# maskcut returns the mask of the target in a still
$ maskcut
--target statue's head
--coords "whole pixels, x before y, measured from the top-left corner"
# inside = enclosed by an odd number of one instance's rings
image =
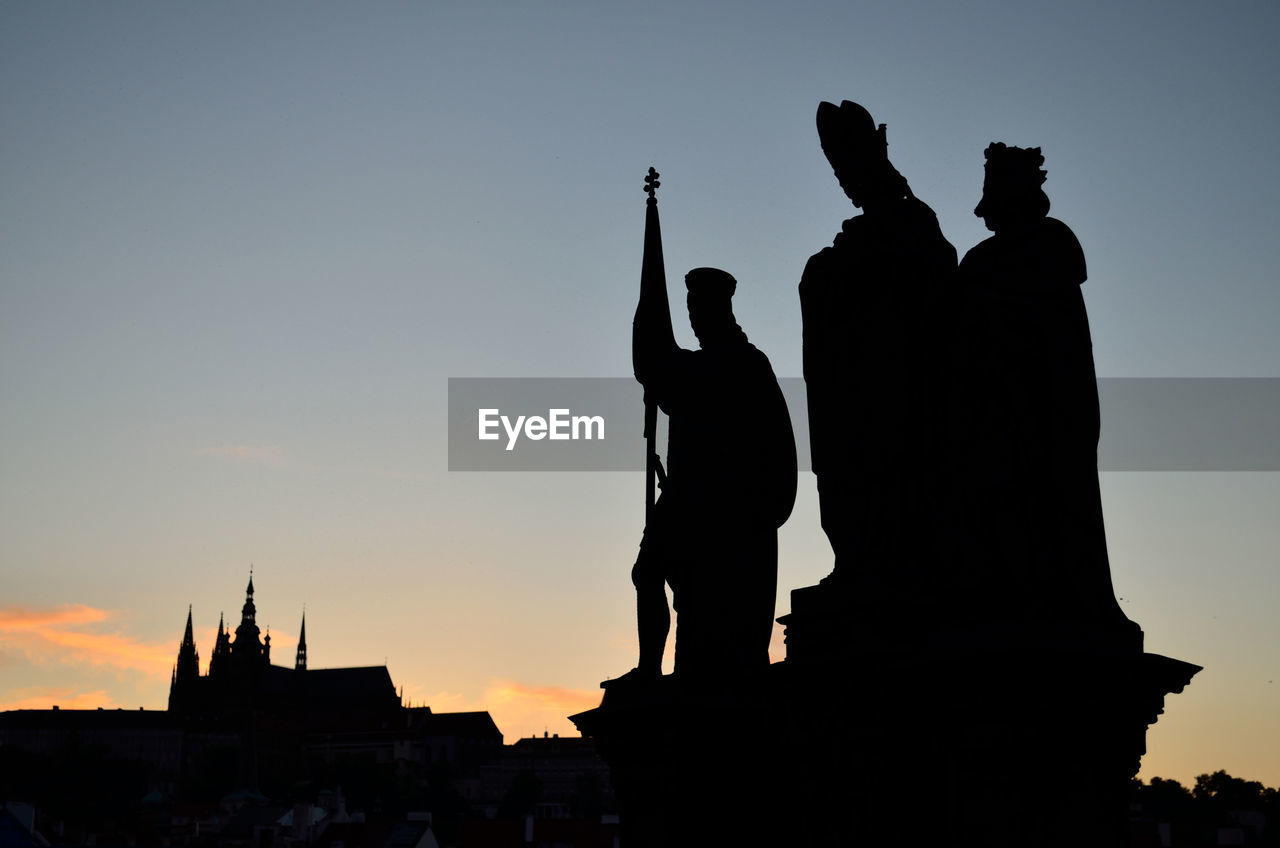
[[[1010,147],[995,141],[985,151],[986,162],[983,195],[973,213],[983,219],[988,229],[997,232],[1046,217],[1050,208],[1050,202],[1042,187],[1047,175],[1041,167],[1045,162],[1040,148]]]
[[[860,105],[847,100],[838,105],[824,101],[819,104],[816,120],[821,146],[842,188],[851,201],[859,208],[882,199],[900,199],[907,191],[906,181],[888,161],[886,127],[883,123],[877,127],[868,111]]]
[[[732,309],[732,297],[736,289],[736,281],[733,276],[720,269],[705,267],[692,269],[684,278],[688,292],[687,301],[691,326],[700,343],[704,345],[724,337],[737,326]]]

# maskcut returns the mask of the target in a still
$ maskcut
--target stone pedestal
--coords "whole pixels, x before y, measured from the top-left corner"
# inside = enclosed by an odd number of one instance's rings
[[[651,688],[608,693],[599,708],[572,717],[582,733],[595,739],[613,775],[626,848],[731,844],[820,846],[931,845],[966,846],[1126,846],[1128,785],[1145,750],[1145,730],[1161,713],[1165,694],[1180,692],[1200,667],[1141,651],[1140,635],[1088,640],[1068,632],[1007,634],[998,623],[983,630],[902,628],[902,639],[850,639],[857,626],[840,620],[812,587],[793,594],[793,615],[786,617],[788,658],[755,677],[711,691],[692,690],[669,677]]]
[[[603,758],[609,765],[619,807],[622,841],[625,846],[777,845],[778,823],[770,817],[780,807],[775,796],[783,743],[776,732],[787,724],[766,674],[716,692],[690,690],[669,676],[650,688],[621,692],[609,690],[599,708],[570,717],[585,736],[593,737]]]

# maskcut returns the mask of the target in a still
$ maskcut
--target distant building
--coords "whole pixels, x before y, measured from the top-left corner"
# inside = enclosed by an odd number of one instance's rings
[[[299,717],[307,727],[393,722],[401,703],[386,666],[322,669],[308,669],[304,612],[294,666],[290,668],[270,664],[270,634],[263,637],[257,624],[253,580],[250,576],[240,622],[232,635],[221,618],[207,674],[201,676],[190,607],[171,681],[168,711],[188,718],[223,717],[253,710]]]
[[[487,712],[434,714],[429,707],[404,707],[386,667],[309,668],[304,615],[293,667],[272,665],[270,637],[259,630],[251,575],[238,625],[232,630],[221,620],[206,672],[202,674],[190,607],[173,669],[167,710],[20,710],[0,713],[0,746],[45,757],[64,756],[68,750],[93,750],[114,761],[142,761],[149,765],[150,784],[166,798],[180,797],[211,773],[233,774],[236,790],[253,795],[272,782],[335,774],[334,766],[359,761],[365,770],[391,767],[399,775],[423,776],[435,764],[447,763],[449,779],[463,798],[478,797],[480,766],[496,762],[502,748],[502,734]]]
[[[195,844],[216,833],[215,846],[297,845],[306,825],[295,829],[285,814],[317,804],[334,829],[308,831],[307,845],[352,843],[396,824],[396,835],[425,848],[435,840],[426,827],[410,826],[393,809],[432,809],[443,842],[456,842],[462,828],[468,828],[467,844],[485,845],[514,825],[540,842],[573,845],[613,845],[617,826],[607,821],[615,807],[606,769],[589,739],[551,737],[523,739],[508,747],[489,712],[433,713],[430,708],[403,705],[386,666],[319,669],[309,667],[304,616],[292,667],[272,665],[270,637],[259,630],[251,575],[238,625],[232,631],[222,619],[203,675],[190,606],[173,669],[167,710],[19,710],[0,713],[0,771],[8,764],[42,772],[46,777],[30,785],[58,788],[47,777],[72,763],[96,764],[117,803],[134,810],[94,819],[43,821],[65,831],[66,842],[104,835],[107,821],[131,822],[135,837],[149,828],[161,844]],[[331,799],[344,796],[371,817],[361,824]],[[36,808],[67,809],[66,802],[33,796]],[[487,830],[477,816],[505,816]],[[127,785],[124,776],[137,774],[142,785]]]

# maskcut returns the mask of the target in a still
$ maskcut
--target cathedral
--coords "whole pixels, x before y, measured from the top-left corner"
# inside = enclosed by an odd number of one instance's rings
[[[0,712],[0,753],[12,752],[50,769],[63,768],[67,757],[88,763],[95,756],[105,757],[120,780],[141,774],[132,799],[154,789],[165,803],[218,803],[220,809],[246,804],[274,809],[275,821],[288,810],[280,805],[339,787],[351,801],[375,812],[379,804],[422,804],[433,779],[435,788],[478,803],[482,776],[506,779],[509,775],[497,767],[503,755],[503,735],[487,711],[435,713],[427,706],[403,706],[386,665],[342,668],[309,668],[304,620],[292,666],[273,665],[270,636],[259,631],[252,574],[238,624],[233,630],[222,620],[203,675],[190,606],[174,667],[166,710],[83,709],[13,710]],[[256,836],[250,841],[199,841],[203,844],[261,845]],[[197,844],[199,829],[174,844]],[[506,791],[505,783],[492,790],[500,800]],[[210,818],[203,827],[226,827]],[[497,799],[484,800],[495,810]]]
[[[308,669],[304,612],[293,668],[271,664],[270,632],[264,636],[257,625],[253,578],[250,574],[239,625],[232,632],[221,617],[206,675],[201,675],[190,606],[171,681],[167,711],[186,717],[220,717],[252,710],[313,719],[362,716],[369,719],[396,714],[401,704],[386,666],[320,669]]]

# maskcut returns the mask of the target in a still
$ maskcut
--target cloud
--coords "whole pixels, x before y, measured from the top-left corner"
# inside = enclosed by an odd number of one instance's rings
[[[596,705],[600,697],[598,692],[549,686],[534,686],[506,680],[496,680],[485,693],[489,700],[501,703],[527,703],[553,709],[588,709]]]
[[[404,700],[411,706],[429,706],[433,712],[460,712],[475,711],[485,709],[473,699],[460,692],[443,691],[432,693],[426,692],[422,686],[404,685],[403,690]]]
[[[198,454],[240,462],[257,462],[272,465],[279,465],[283,458],[283,451],[279,446],[269,445],[241,445],[226,444],[202,448],[197,451]]]
[[[27,709],[47,710],[56,705],[62,709],[94,709],[99,707],[113,709],[120,706],[105,690],[97,690],[81,692],[69,687],[20,688],[8,694],[8,700],[0,700],[0,711]]]
[[[548,732],[576,735],[576,730],[568,719],[569,715],[591,709],[599,705],[601,698],[600,690],[581,690],[550,686],[533,686],[509,680],[498,679],[491,682],[484,695],[484,704],[507,739]]]
[[[0,607],[0,635],[4,636],[7,647],[22,650],[31,661],[38,663],[50,662],[104,666],[140,672],[154,677],[163,677],[169,674],[176,655],[176,646],[145,643],[118,632],[104,633],[87,630],[87,626],[100,624],[110,618],[111,612],[79,604],[71,604],[49,608],[37,608],[22,606]]]
[[[81,604],[70,604],[52,608],[35,608],[20,606],[0,607],[0,631],[37,631],[53,627],[101,622],[110,616],[108,612]]]
[[[488,711],[508,742],[522,737],[550,732],[570,736],[578,735],[567,716],[599,706],[601,696],[600,690],[580,690],[560,687],[531,685],[512,680],[495,678],[491,680],[480,697],[476,698],[459,692],[442,691],[428,694],[421,687],[410,685],[404,687],[404,698],[415,706],[427,705],[435,712]]]

